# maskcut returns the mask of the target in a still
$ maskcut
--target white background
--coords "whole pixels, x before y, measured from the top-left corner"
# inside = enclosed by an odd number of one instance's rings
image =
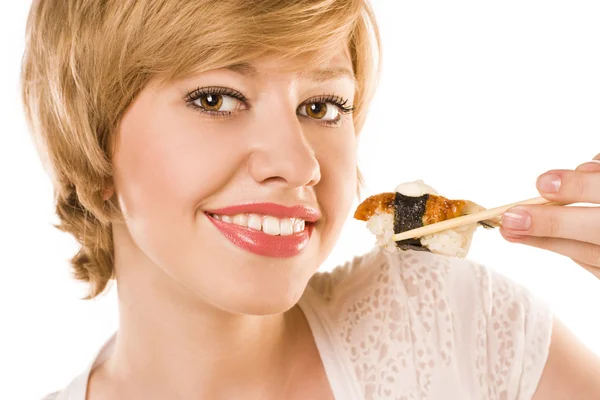
[[[378,1],[374,1],[384,41],[384,66],[381,84],[361,140],[360,159],[368,184],[365,195],[392,189],[401,182],[422,178],[448,197],[470,199],[490,207],[537,196],[534,184],[537,176],[550,168],[573,168],[600,152],[600,3],[596,1],[508,1],[497,2],[467,1]],[[18,92],[18,79],[28,1],[7,1],[0,16],[1,57],[0,72],[0,107],[2,130],[0,134],[1,211],[0,300],[0,399],[35,399],[67,383],[83,368],[116,327],[117,316],[114,291],[94,301],[80,301],[84,288],[71,279],[67,260],[76,250],[73,240],[52,227],[54,219],[51,186],[40,165],[25,128]],[[544,299],[590,348],[600,354],[600,282],[565,257],[505,242],[496,231],[479,231],[476,235],[470,257],[508,275]],[[361,223],[350,221],[325,269],[369,250],[374,240]]]

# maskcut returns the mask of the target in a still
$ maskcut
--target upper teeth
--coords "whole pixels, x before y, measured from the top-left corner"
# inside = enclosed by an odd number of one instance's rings
[[[256,214],[238,214],[233,216],[213,214],[212,217],[223,222],[231,223],[257,230],[261,230],[265,233],[271,235],[280,235],[284,236],[303,231],[305,228],[305,221],[297,218],[278,218],[273,216]]]

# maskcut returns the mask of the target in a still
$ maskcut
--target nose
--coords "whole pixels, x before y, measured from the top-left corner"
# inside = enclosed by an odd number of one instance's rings
[[[256,124],[254,147],[249,159],[249,171],[254,180],[260,183],[295,188],[306,186],[314,186],[321,180],[320,166],[313,149],[305,136],[302,125],[295,112],[285,111],[277,106],[278,110],[272,110],[260,123]]]

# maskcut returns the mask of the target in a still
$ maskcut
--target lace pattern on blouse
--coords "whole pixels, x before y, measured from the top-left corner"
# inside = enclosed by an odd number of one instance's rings
[[[523,288],[495,272],[468,260],[439,256],[423,252],[404,252],[393,254],[381,251],[375,251],[329,273],[318,274],[310,284],[330,306],[328,318],[362,389],[365,400],[384,399],[406,400],[429,399],[529,399],[533,396],[547,357],[552,320],[549,310]]]

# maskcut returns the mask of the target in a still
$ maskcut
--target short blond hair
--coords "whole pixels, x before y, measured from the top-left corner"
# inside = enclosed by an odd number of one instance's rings
[[[103,195],[106,183],[112,176],[110,142],[121,118],[132,101],[151,79],[158,77],[166,81],[275,53],[287,57],[307,55],[319,58],[335,52],[343,45],[348,45],[357,82],[354,119],[355,131],[359,133],[365,121],[366,111],[377,81],[380,55],[380,41],[373,11],[366,0],[313,0],[293,1],[271,0],[117,0],[95,1],[71,0],[34,0],[29,15],[22,71],[22,93],[28,125],[54,184],[56,209],[60,222],[57,228],[73,235],[82,247],[71,260],[75,277],[90,284],[90,299],[100,294],[114,275],[111,223],[122,216],[114,199],[105,202]]]

